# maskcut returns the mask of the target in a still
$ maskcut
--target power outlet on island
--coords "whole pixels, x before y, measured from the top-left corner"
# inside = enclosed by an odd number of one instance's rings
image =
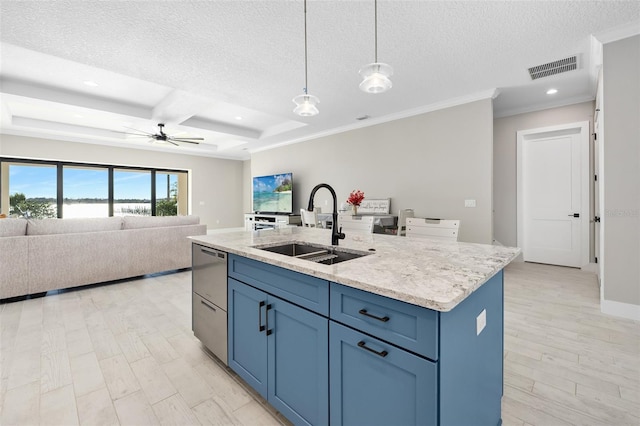
[[[474,199],[466,199],[465,202],[465,207],[469,207],[474,208],[476,207],[476,200]]]
[[[483,309],[481,313],[477,316],[476,321],[476,327],[477,335],[479,335],[483,330],[486,326],[486,309]]]

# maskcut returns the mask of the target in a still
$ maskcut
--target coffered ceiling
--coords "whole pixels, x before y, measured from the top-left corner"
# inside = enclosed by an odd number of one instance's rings
[[[393,89],[375,96],[359,91],[359,68],[374,61],[374,0],[350,1],[308,0],[308,90],[320,98],[319,116],[302,118],[293,113],[292,98],[302,93],[304,85],[303,0],[274,1],[0,1],[0,6],[0,133],[237,159],[249,158],[251,152],[381,122],[471,100],[494,96],[494,115],[500,116],[594,99],[599,50],[591,35],[640,33],[640,1],[378,1],[378,59],[394,67]],[[157,123],[166,123],[165,133],[204,138],[202,144],[174,146],[124,134],[137,131],[157,133]],[[532,81],[527,68],[576,55],[579,69]],[[556,95],[545,95],[548,88],[559,89]]]

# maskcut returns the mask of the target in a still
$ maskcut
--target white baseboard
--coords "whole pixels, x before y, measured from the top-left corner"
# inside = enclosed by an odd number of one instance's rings
[[[610,315],[620,317],[637,321],[640,321],[640,305],[628,304],[626,303],[608,300],[601,300],[601,312]]]
[[[594,263],[590,263],[585,265],[580,268],[584,271],[589,272],[591,272],[597,275],[598,273],[599,275],[599,264]]]

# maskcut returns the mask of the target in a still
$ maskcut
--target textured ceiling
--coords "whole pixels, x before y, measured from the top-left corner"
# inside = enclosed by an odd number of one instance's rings
[[[532,2],[438,1],[378,1],[378,59],[394,67],[393,90],[376,96],[359,92],[359,68],[374,60],[373,1],[308,1],[308,30],[309,92],[320,98],[318,117],[301,118],[293,114],[292,98],[302,93],[304,82],[303,1],[8,1],[0,1],[2,132],[233,158],[248,158],[250,152],[342,130],[499,93],[493,104],[496,116],[593,99],[596,62],[590,36],[620,28],[640,32],[640,1],[536,1]],[[154,133],[158,121],[167,122],[167,131],[206,138],[201,146],[174,146],[150,145],[114,132],[130,127]],[[526,68],[577,54],[581,63],[580,70],[531,82]],[[560,90],[553,98],[543,94],[552,85]],[[84,86],[85,79],[99,83],[97,87]],[[355,120],[366,114],[370,120]]]

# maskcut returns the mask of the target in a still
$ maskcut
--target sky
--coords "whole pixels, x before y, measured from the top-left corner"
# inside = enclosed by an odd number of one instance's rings
[[[13,194],[17,192],[23,193],[29,198],[45,197],[50,198],[56,198],[56,166],[17,165],[11,164],[9,168],[9,193]],[[99,169],[64,167],[63,172],[63,197],[68,198],[95,198],[106,199],[108,195],[108,171],[104,169]],[[114,173],[114,195],[116,199],[151,199],[151,177],[150,172],[126,171],[116,171]],[[158,173],[156,177],[157,181],[156,198],[166,198],[166,174]],[[170,186],[177,182],[177,175],[170,174]]]

